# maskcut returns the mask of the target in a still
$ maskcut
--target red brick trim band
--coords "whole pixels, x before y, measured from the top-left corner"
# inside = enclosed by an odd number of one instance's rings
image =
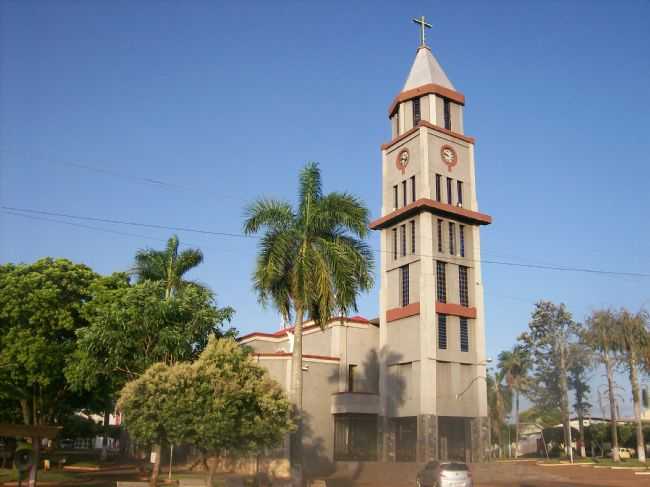
[[[455,138],[471,144],[475,144],[475,138],[458,133],[433,124],[425,120],[421,120],[417,126],[405,132],[396,138],[388,142],[381,145],[381,149],[385,150],[396,144],[414,133],[422,126]]]
[[[416,315],[420,315],[420,303],[419,302],[415,303],[412,303],[406,306],[387,310],[386,315],[386,321],[390,322]]]
[[[414,214],[423,211],[429,211],[435,214],[440,214],[457,218],[464,221],[472,224],[485,225],[492,223],[492,217],[488,215],[426,198],[422,198],[371,222],[368,227],[372,230],[385,228]]]
[[[436,84],[427,84],[416,88],[399,93],[390,106],[388,112],[391,117],[399,103],[428,94],[436,94],[460,104],[465,105],[465,96],[461,93]]]
[[[262,352],[258,353],[254,353],[253,355],[259,357],[285,357],[289,358],[293,355],[288,352]],[[340,357],[326,356],[307,354],[303,354],[303,359],[316,359],[323,360],[340,361]]]
[[[436,313],[455,316],[472,319],[475,319],[477,315],[476,307],[467,307],[457,304],[436,302]]]

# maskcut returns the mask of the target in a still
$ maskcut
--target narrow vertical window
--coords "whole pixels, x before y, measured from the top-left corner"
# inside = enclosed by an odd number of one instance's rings
[[[348,364],[348,392],[355,392],[355,377],[356,373],[357,365],[350,364],[349,366]]]
[[[446,183],[447,195],[447,202],[450,206],[452,203],[452,179],[448,177],[446,179],[447,185]]]
[[[397,128],[396,130],[398,137],[400,134],[400,121],[399,108],[398,111],[396,113],[396,124]]]
[[[416,249],[416,224],[415,220],[410,221],[411,231],[411,253],[415,255]]]
[[[449,231],[449,253],[452,255],[456,255],[456,242],[455,227],[455,223],[451,222],[450,221],[448,225]]]
[[[440,202],[442,198],[441,197],[441,175],[437,174],[436,175],[435,183],[436,197],[436,201]]]
[[[406,226],[405,224],[400,226],[400,238],[401,252],[401,256],[406,256],[406,245],[407,241],[406,234]]]
[[[460,352],[469,352],[469,333],[468,318],[460,318]]]
[[[461,257],[465,257],[465,239],[464,230],[465,226],[463,225],[459,225],[459,237],[460,251],[460,255]]]
[[[443,251],[443,220],[439,219],[437,221],[437,232],[438,248],[438,252],[442,253]]]
[[[447,316],[442,314],[438,314],[438,348],[443,350],[447,349]]]
[[[411,201],[414,202],[416,201],[416,187],[415,176],[411,176],[410,180],[411,182]]]
[[[408,265],[400,267],[400,305],[403,307],[409,305],[409,266]]]
[[[437,260],[436,265],[436,295],[437,301],[442,303],[446,303],[446,274],[445,263]]]
[[[403,206],[406,206],[407,204],[407,183],[405,179],[403,182],[402,180],[402,187],[403,199],[402,197],[403,202]]]
[[[451,130],[451,121],[450,104],[450,100],[445,98],[444,101],[444,128],[450,130]]]
[[[463,184],[461,181],[457,181],[457,206],[462,207],[463,205]]]
[[[421,119],[420,101],[420,98],[416,98],[412,100],[413,118],[413,125],[415,128],[420,121]]]
[[[396,260],[398,256],[398,249],[397,234],[397,230],[395,227],[392,231],[393,243],[393,259]]]
[[[459,303],[463,306],[469,306],[468,281],[468,268],[465,266],[459,266]]]
[[[393,187],[393,195],[394,209],[397,209],[398,207],[398,187],[399,186],[395,185]]]

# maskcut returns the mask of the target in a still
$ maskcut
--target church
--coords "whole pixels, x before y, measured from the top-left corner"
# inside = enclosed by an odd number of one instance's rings
[[[491,223],[491,217],[478,211],[473,138],[464,133],[465,96],[455,88],[425,42],[424,29],[431,26],[420,17],[420,44],[404,86],[387,108],[391,139],[381,146],[382,196],[381,216],[369,226],[381,236],[379,317],[371,320],[358,316],[332,320],[324,329],[306,322],[303,333],[304,415],[304,464],[307,471],[321,470],[337,462],[424,462],[435,459],[455,459],[474,462],[483,460],[490,441],[486,392],[485,319],[481,270],[480,227]],[[283,329],[275,333],[254,333],[241,337],[239,342],[252,348],[256,358],[287,391],[291,372],[292,329]]]

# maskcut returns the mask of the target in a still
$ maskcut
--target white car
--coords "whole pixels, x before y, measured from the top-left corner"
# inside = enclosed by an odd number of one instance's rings
[[[635,451],[632,449],[622,447],[624,448],[618,448],[619,454],[619,458],[622,459],[629,459],[634,456],[635,456]],[[613,450],[610,450],[607,455],[608,457],[613,458]]]

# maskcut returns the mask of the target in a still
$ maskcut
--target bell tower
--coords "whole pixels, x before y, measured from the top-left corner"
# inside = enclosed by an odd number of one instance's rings
[[[491,223],[491,217],[480,212],[477,201],[474,152],[475,140],[464,133],[465,96],[455,88],[425,42],[424,32],[430,25],[422,18],[414,20],[421,28],[420,45],[404,85],[388,109],[392,139],[381,146],[382,164],[382,216],[370,224],[371,228],[381,232],[380,297],[380,449],[384,461],[426,461],[434,459],[452,459],[479,461],[484,457],[488,439],[484,307],[480,255],[480,227]]]

